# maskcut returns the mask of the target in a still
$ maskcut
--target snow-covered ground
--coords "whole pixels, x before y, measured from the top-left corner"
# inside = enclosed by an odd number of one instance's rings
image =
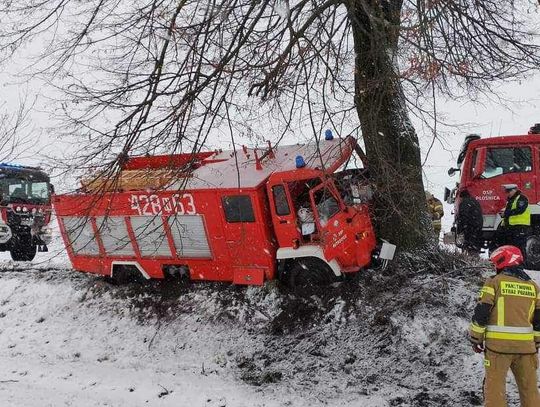
[[[391,270],[388,274],[365,275],[359,280],[300,295],[288,292],[271,284],[261,288],[245,288],[219,284],[115,286],[100,278],[70,271],[64,255],[54,255],[60,246],[58,241],[50,254],[41,254],[33,264],[15,264],[3,259],[0,270],[0,407],[40,406],[187,406],[250,406],[458,406],[481,405],[482,359],[470,351],[464,333],[480,280],[478,269],[462,270],[445,276],[454,266],[432,273],[417,272],[413,268],[430,260],[411,259],[408,271]],[[511,406],[518,405],[515,386],[511,385]]]

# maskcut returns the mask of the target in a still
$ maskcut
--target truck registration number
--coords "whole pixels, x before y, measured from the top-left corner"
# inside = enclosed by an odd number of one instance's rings
[[[130,196],[131,209],[141,216],[150,216],[172,214],[189,215],[193,215],[197,213],[193,197],[191,194],[186,193],[184,194],[174,194],[171,196],[159,196],[154,194],[150,195],[140,194],[134,194]]]

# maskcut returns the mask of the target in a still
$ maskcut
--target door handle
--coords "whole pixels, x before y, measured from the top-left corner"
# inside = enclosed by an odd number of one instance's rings
[[[286,224],[289,222],[286,220],[280,220],[279,223],[282,224]]]

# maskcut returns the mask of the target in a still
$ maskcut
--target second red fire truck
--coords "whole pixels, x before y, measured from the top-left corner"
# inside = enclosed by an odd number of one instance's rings
[[[501,222],[501,212],[506,204],[506,197],[503,188],[503,184],[515,184],[528,198],[531,211],[532,234],[531,243],[535,243],[540,233],[540,124],[536,124],[529,130],[528,134],[509,136],[482,138],[478,135],[470,135],[466,137],[459,154],[456,168],[449,169],[449,176],[460,172],[460,181],[453,190],[447,188],[445,194],[445,200],[449,203],[455,204],[455,215],[458,220],[457,212],[459,207],[459,192],[465,189],[480,203],[483,217],[482,239],[485,246],[489,246]],[[454,230],[461,230],[460,225],[454,223]],[[461,244],[461,236],[457,236],[456,243]],[[528,245],[529,249],[538,244]]]
[[[54,205],[60,227],[73,267],[77,270],[111,276],[130,271],[148,278],[164,278],[187,274],[191,280],[210,280],[259,285],[278,276],[293,285],[315,282],[329,282],[340,276],[357,272],[370,264],[374,255],[384,262],[393,258],[395,246],[385,242],[379,251],[367,204],[370,197],[362,177],[364,169],[351,168],[357,146],[354,138],[337,139],[328,131],[324,140],[314,143],[274,147],[269,144],[265,149],[249,149],[245,147],[236,151],[220,151],[158,156],[133,157],[126,160],[118,177],[113,180],[93,180],[85,184],[80,192],[54,196]]]
[[[7,163],[0,163],[0,251],[9,251],[14,261],[30,261],[34,259],[37,251],[47,251],[52,235],[48,225],[51,219],[51,194],[53,190],[49,176],[39,168]]]

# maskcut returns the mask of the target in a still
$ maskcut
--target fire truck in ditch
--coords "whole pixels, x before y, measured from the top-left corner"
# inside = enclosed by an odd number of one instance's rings
[[[53,189],[48,175],[39,168],[4,163],[0,165],[0,251],[10,251],[11,256],[14,261],[30,261],[34,259],[37,251],[48,251],[47,245],[51,242],[51,230],[48,226],[51,219],[51,193]]]
[[[350,168],[358,148],[354,138],[337,139],[328,130],[325,139],[315,143],[280,146],[268,146],[261,150],[243,147],[237,150],[126,158],[119,176],[111,180],[95,177],[76,193],[55,196],[53,202],[62,235],[74,269],[114,277],[127,272],[150,278],[162,279],[184,275],[193,280],[229,281],[238,284],[259,285],[278,276],[292,285],[330,282],[339,276],[357,272],[371,264],[374,255],[384,263],[394,256],[395,246],[385,242],[378,248],[367,204],[369,198],[365,184],[361,180],[365,170]]]
[[[531,214],[532,237],[530,239],[532,244],[527,243],[527,250],[534,248],[535,252],[539,249],[540,219],[540,124],[535,124],[526,135],[519,135],[484,138],[475,134],[466,136],[458,156],[456,168],[451,168],[448,172],[450,176],[460,171],[461,177],[455,188],[451,190],[446,187],[445,194],[445,200],[449,203],[455,205],[454,213],[455,219],[459,219],[458,215],[459,201],[459,192],[465,189],[480,203],[483,216],[483,231],[482,235],[484,246],[488,247],[501,223],[501,212],[506,204],[506,198],[502,185],[507,184],[517,184],[520,190],[528,197]],[[455,231],[461,229],[455,220],[453,230],[454,238],[459,247],[462,242],[462,237],[455,235]],[[533,260],[535,253],[528,253]]]

